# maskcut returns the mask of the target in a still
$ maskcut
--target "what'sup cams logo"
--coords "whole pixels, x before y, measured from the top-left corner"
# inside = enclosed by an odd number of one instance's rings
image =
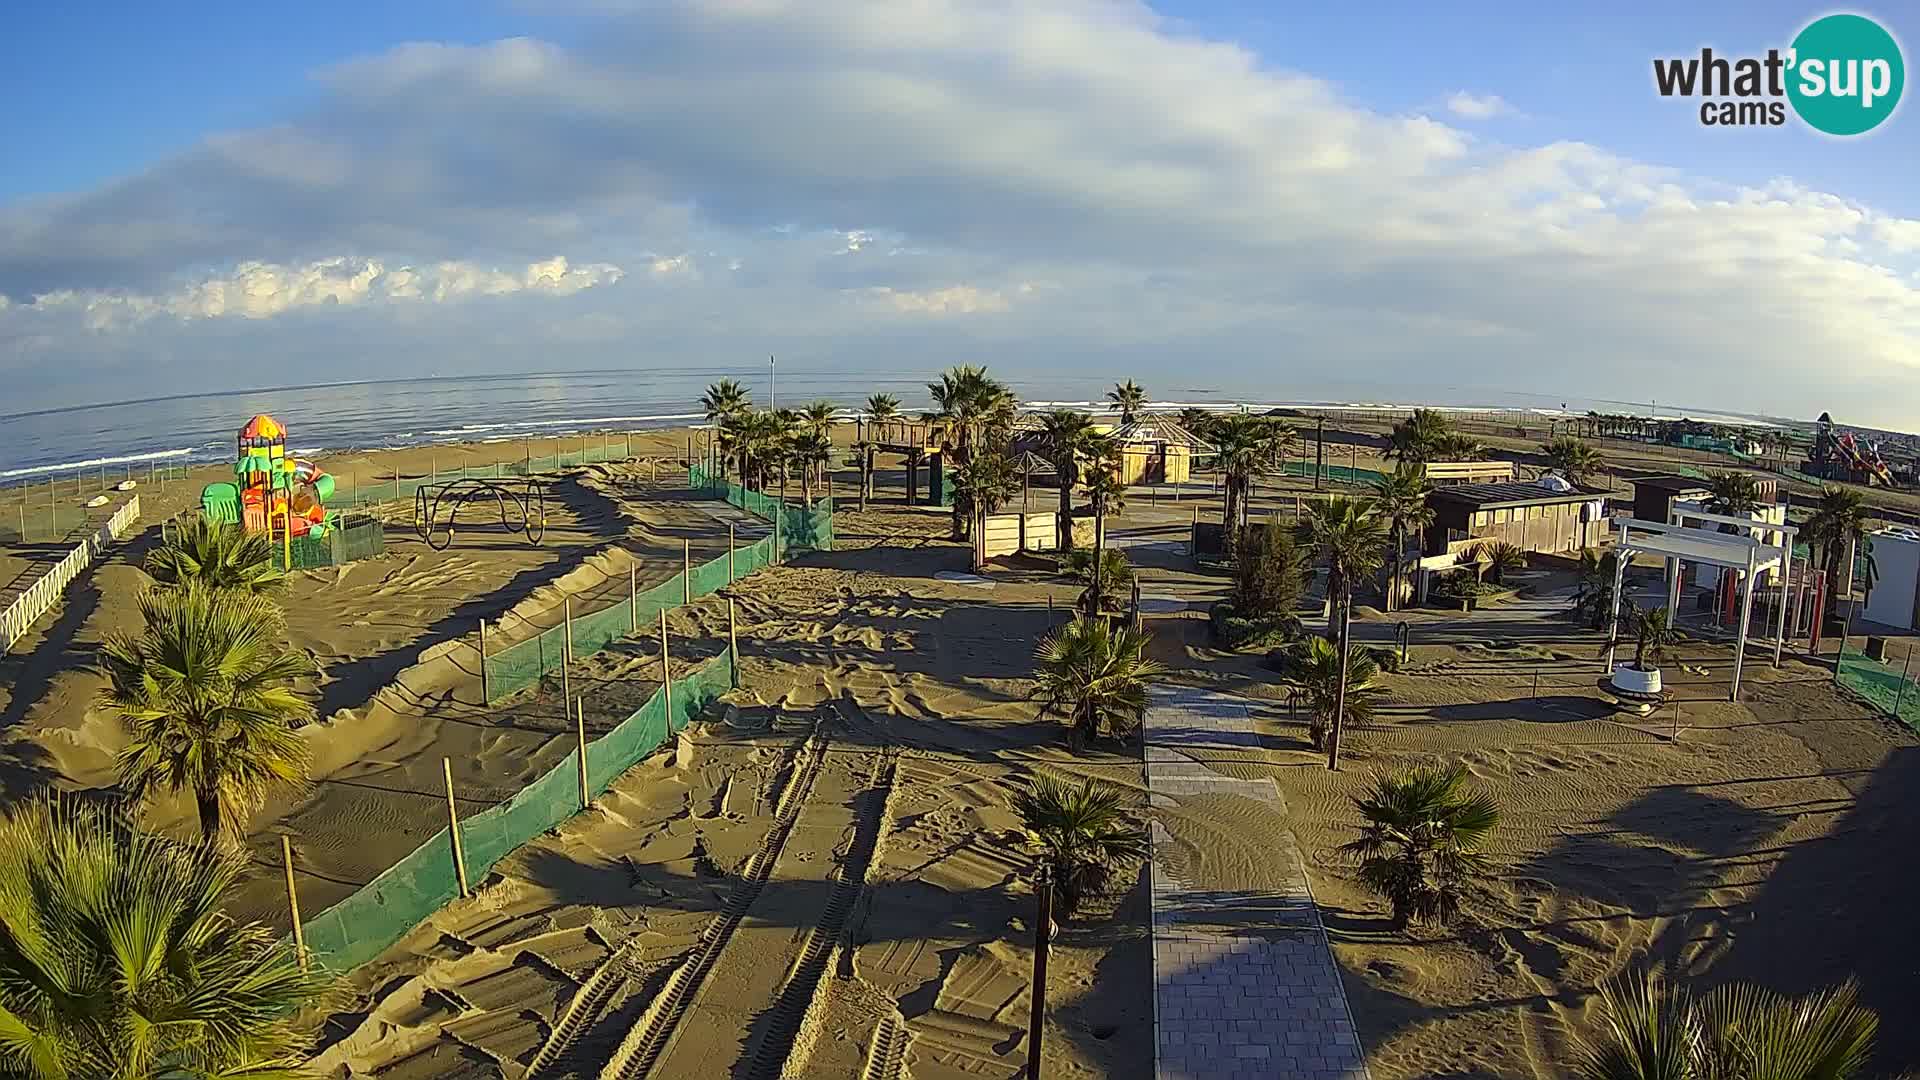
[[[1875,129],[1893,114],[1904,88],[1903,54],[1893,36],[1874,20],[1855,14],[1832,14],[1814,20],[1798,33],[1787,50],[1769,49],[1764,57],[1728,58],[1703,47],[1698,56],[1653,60],[1655,85],[1662,97],[1702,98],[1698,117],[1705,126],[1781,126],[1787,122],[1788,108],[1812,129],[1834,136],[1855,136]]]

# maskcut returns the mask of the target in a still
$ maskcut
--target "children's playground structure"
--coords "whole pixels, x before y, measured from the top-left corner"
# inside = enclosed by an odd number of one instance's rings
[[[470,500],[491,498],[496,503],[501,526],[507,533],[523,533],[536,545],[543,539],[546,521],[545,498],[541,482],[530,476],[520,480],[465,478],[451,481],[423,484],[415,491],[414,526],[419,536],[434,550],[445,550],[454,541],[455,521],[460,511]],[[446,510],[443,524],[441,512],[443,505]]]
[[[208,484],[201,495],[202,512],[208,519],[241,524],[246,530],[264,532],[283,546],[291,565],[291,544],[296,537],[323,537],[338,526],[338,511],[328,511],[325,504],[333,496],[334,478],[310,462],[286,456],[286,428],[271,415],[255,415],[238,433],[234,481]]]
[[[1804,466],[1804,472],[1814,477],[1873,485],[1890,486],[1894,483],[1890,468],[1874,445],[1862,445],[1850,431],[1836,435],[1830,413],[1823,412],[1818,419],[1818,428]]]

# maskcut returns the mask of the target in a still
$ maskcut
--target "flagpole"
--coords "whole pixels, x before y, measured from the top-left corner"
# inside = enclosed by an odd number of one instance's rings
[[[769,407],[769,412],[777,410],[777,366],[774,356],[770,354],[769,361],[772,374],[770,386]]]

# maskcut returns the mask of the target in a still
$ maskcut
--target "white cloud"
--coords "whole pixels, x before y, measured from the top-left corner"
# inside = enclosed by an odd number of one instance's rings
[[[1462,90],[1447,97],[1446,106],[1454,114],[1468,119],[1479,120],[1516,114],[1517,110],[1497,94],[1478,95]]]
[[[599,3],[579,49],[535,41],[407,46],[331,68],[312,112],[269,129],[224,135],[100,189],[0,209],[0,359],[69,355],[80,372],[94,343],[31,298],[59,296],[66,313],[105,303],[108,326],[170,314],[193,327],[296,310],[352,328],[357,349],[396,339],[377,311],[409,311],[410,328],[434,318],[431,299],[574,294],[565,318],[488,326],[489,339],[589,361],[624,351],[619,333],[675,342],[683,355],[721,355],[752,339],[815,340],[837,361],[891,360],[903,327],[932,326],[957,360],[986,343],[1011,375],[1068,365],[1104,377],[1117,354],[1182,352],[1223,381],[1237,371],[1271,393],[1301,392],[1336,375],[1392,388],[1435,383],[1631,398],[1805,413],[1810,405],[1920,426],[1919,222],[1788,182],[1745,188],[1635,160],[1574,139],[1516,148],[1478,139],[1444,119],[1385,115],[1354,107],[1310,73],[1276,71],[1243,47],[1198,39],[1125,0],[758,0],[747,4]],[[1499,97],[1460,92],[1437,115],[1478,120],[1512,111]],[[173,360],[170,381],[214,385],[220,344],[208,329],[203,371]],[[659,289],[611,291],[624,266]],[[479,333],[466,313],[446,317],[446,334]]]

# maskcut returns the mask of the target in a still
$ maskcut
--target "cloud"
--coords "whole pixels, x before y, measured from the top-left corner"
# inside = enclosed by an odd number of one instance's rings
[[[1478,95],[1463,90],[1456,92],[1446,99],[1446,108],[1454,114],[1472,120],[1480,120],[1517,114],[1517,110],[1496,94]]]
[[[0,375],[63,358],[80,374],[102,346],[73,315],[91,303],[122,304],[110,325],[139,325],[147,348],[181,338],[180,359],[148,366],[174,383],[214,384],[222,328],[243,325],[413,357],[432,349],[478,364],[480,335],[511,357],[628,361],[637,338],[690,357],[729,355],[775,338],[843,364],[892,363],[909,334],[927,364],[991,351],[1008,375],[1073,372],[1106,379],[1123,359],[1182,359],[1200,382],[1287,395],[1343,378],[1392,395],[1438,384],[1804,413],[1812,405],[1907,425],[1920,378],[1919,222],[1788,181],[1747,189],[1571,140],[1498,146],[1437,118],[1358,109],[1312,73],[1278,70],[1242,46],[1196,38],[1141,6],[1102,0],[761,0],[737,4],[603,3],[580,6],[579,48],[532,40],[404,46],[327,68],[312,108],[271,127],[220,135],[100,188],[0,207]],[[1510,107],[1463,91],[1440,115],[1480,120]],[[428,301],[492,298],[499,320],[479,304],[437,316]]]

